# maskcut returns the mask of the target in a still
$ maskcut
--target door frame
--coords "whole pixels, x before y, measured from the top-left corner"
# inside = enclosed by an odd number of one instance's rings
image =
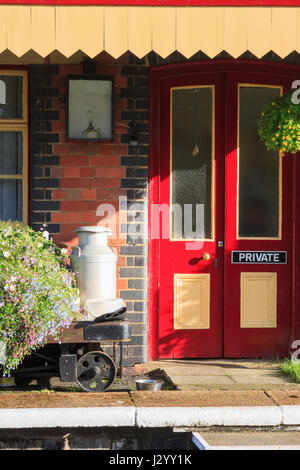
[[[159,176],[158,171],[160,164],[160,82],[165,78],[174,76],[178,79],[192,73],[235,72],[249,72],[262,73],[291,78],[291,80],[300,79],[300,67],[290,64],[252,60],[216,59],[218,60],[206,60],[194,62],[187,62],[158,66],[150,68],[150,112],[149,116],[150,126],[149,161],[149,177],[148,220],[149,224],[148,237],[149,274],[148,279],[148,360],[158,360],[158,316],[159,294],[159,240],[151,238],[151,204],[159,204]],[[300,307],[300,290],[299,286],[300,282],[300,246],[296,245],[297,235],[300,236],[300,209],[300,191],[300,185],[297,181],[296,172],[300,172],[300,152],[293,157],[293,179],[291,183],[293,195],[293,204],[292,237],[293,242],[292,251],[292,289],[293,295],[292,302],[291,323],[290,342],[300,337],[300,316],[296,318],[296,312]],[[224,91],[226,93],[226,83]]]

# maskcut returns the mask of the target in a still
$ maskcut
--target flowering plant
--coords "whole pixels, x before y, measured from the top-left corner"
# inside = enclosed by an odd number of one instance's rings
[[[67,268],[67,254],[53,243],[49,238],[49,234],[45,229],[41,232],[36,232],[27,226],[16,225],[12,226],[6,222],[0,222],[0,361],[4,375],[9,374],[10,370],[16,368],[25,356],[29,354],[46,343],[47,336],[54,336],[57,340],[64,327],[68,327],[77,314],[78,291],[76,288],[74,275]]]
[[[300,105],[292,103],[292,92],[286,93],[279,97],[273,98],[261,114],[258,123],[258,133],[269,149],[280,151],[282,154],[287,153],[297,153],[300,149]]]

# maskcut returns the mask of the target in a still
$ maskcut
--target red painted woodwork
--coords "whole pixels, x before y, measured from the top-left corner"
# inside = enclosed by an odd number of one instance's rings
[[[38,4],[51,5],[107,5],[130,6],[300,6],[300,0],[0,0],[0,4],[7,4],[34,5]]]
[[[224,357],[239,357],[243,355],[247,357],[280,356],[287,356],[292,322],[292,273],[293,261],[292,242],[292,211],[293,191],[291,191],[292,181],[292,156],[282,158],[282,235],[281,240],[265,240],[237,239],[237,150],[236,146],[237,138],[238,83],[274,85],[283,86],[285,92],[291,89],[291,78],[269,74],[246,73],[228,73],[226,93],[227,98],[226,121],[227,125],[226,144],[226,165],[225,172],[226,182],[225,205],[226,209],[225,218],[225,238],[224,303]],[[240,328],[240,272],[277,272],[277,328]],[[232,264],[230,259],[232,250],[254,250],[265,251],[270,250],[281,251],[287,251],[288,261],[286,265],[272,264],[261,265],[257,264]]]
[[[151,72],[151,136],[149,204],[169,201],[169,163],[170,87],[190,85],[214,84],[216,91],[216,109],[215,120],[216,150],[215,223],[216,233],[214,242],[205,242],[203,249],[198,254],[184,250],[184,242],[171,242],[167,240],[152,240],[149,232],[149,253],[150,257],[149,288],[150,327],[149,342],[149,358],[194,357],[250,357],[283,356],[287,355],[290,343],[300,331],[298,314],[300,297],[299,288],[299,248],[296,243],[299,238],[299,189],[294,171],[299,171],[299,155],[284,157],[282,171],[282,240],[237,240],[236,232],[237,160],[236,142],[237,136],[237,102],[238,82],[284,86],[285,91],[289,89],[292,81],[297,78],[297,67],[281,64],[269,64],[257,61],[225,61],[221,60],[156,67]],[[173,330],[173,272],[209,272],[211,276],[211,330]],[[240,329],[240,272],[277,272],[277,328]],[[231,250],[282,250],[288,252],[288,265],[243,265],[231,264]],[[193,257],[200,257],[204,251],[211,253],[211,260],[207,262],[202,261],[191,267],[188,261]],[[217,247],[217,240],[224,240],[224,250]],[[218,260],[218,268],[213,267],[215,256]],[[149,209],[150,223],[151,228],[151,213]]]
[[[224,77],[220,75],[203,74],[184,77],[166,79],[162,85],[161,116],[161,135],[169,136],[170,120],[170,88],[179,86],[210,85],[215,85],[215,159],[214,163],[215,183],[214,194],[215,206],[213,210],[214,214],[218,214],[214,221],[216,235],[214,241],[205,241],[203,247],[197,250],[187,250],[185,241],[171,241],[167,239],[160,240],[160,264],[159,271],[160,287],[159,310],[159,356],[164,358],[171,357],[214,357],[222,355],[223,324],[222,320],[223,300],[222,290],[223,286],[223,250],[218,248],[216,240],[223,240],[223,217],[224,203],[223,199],[224,131]],[[209,330],[173,330],[173,277],[174,273],[188,274],[197,273],[210,273],[211,293],[211,324]],[[170,139],[164,137],[161,141],[160,183],[160,204],[167,204],[170,200]],[[201,260],[203,253],[209,253],[211,257],[210,261]],[[218,258],[219,268],[214,268],[214,258]],[[213,291],[218,291],[218,295],[214,295]]]

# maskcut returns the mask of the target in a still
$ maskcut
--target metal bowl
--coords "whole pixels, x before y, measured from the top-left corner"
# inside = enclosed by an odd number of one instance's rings
[[[135,379],[137,391],[138,390],[146,390],[157,391],[161,390],[161,389],[163,382],[163,381],[148,379],[137,379],[136,381]]]

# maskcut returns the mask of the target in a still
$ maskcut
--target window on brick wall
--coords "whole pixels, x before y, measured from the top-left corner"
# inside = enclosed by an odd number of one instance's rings
[[[0,70],[0,220],[10,221],[16,221],[27,223],[28,187],[28,124],[27,89],[27,72],[19,70]]]

